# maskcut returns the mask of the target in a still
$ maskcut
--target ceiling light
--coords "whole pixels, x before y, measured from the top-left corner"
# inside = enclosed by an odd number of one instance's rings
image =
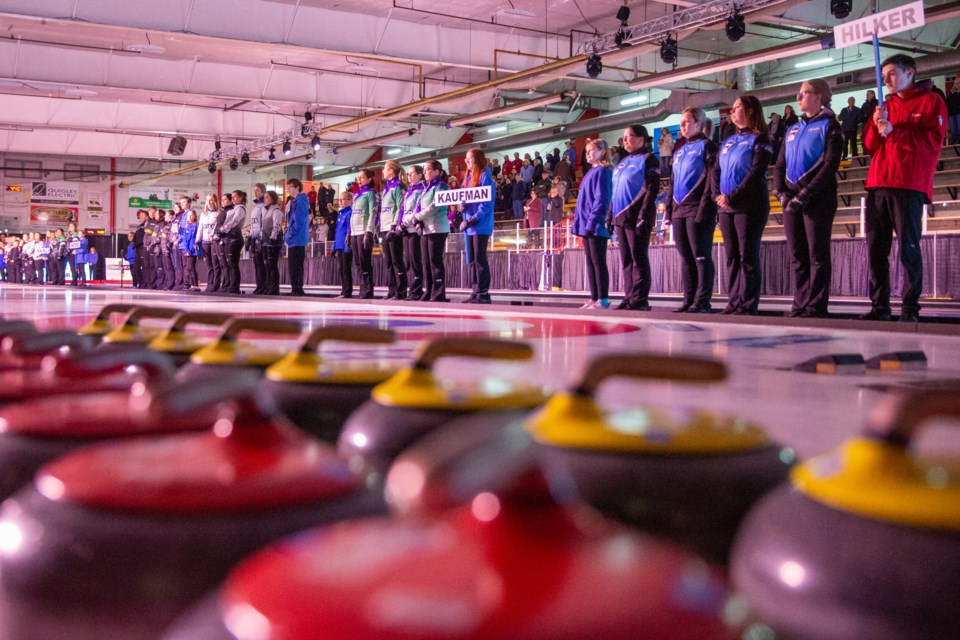
[[[639,95],[637,96],[627,97],[620,100],[620,105],[627,105],[634,104],[647,101],[648,97],[644,95]]]
[[[236,157],[232,157],[229,163],[229,165],[231,170],[237,170],[239,166],[239,163]]]
[[[830,10],[832,15],[839,20],[845,19],[852,12],[852,0],[831,0],[830,5]]]
[[[308,111],[307,110],[304,114],[304,118],[305,122],[309,123],[313,120],[313,116],[312,112]]]
[[[210,162],[208,166],[208,172],[212,174],[216,173],[217,169],[217,166],[215,162]]]
[[[627,4],[627,0],[624,0],[623,5],[619,9],[616,15],[616,19],[622,23],[620,24],[625,24],[629,20],[630,14],[630,10]]]
[[[389,155],[397,155],[401,153],[402,152],[402,148],[393,148],[387,151],[388,156]]]
[[[589,77],[596,78],[602,73],[603,67],[601,58],[598,54],[594,52],[588,58],[586,62],[586,71]]]
[[[71,88],[64,91],[65,96],[66,95],[84,97],[97,95],[97,91],[90,89],[82,88],[76,87],[78,88]]]
[[[742,39],[746,32],[744,17],[736,6],[727,19],[725,29],[728,39],[732,42],[737,42]]]
[[[622,25],[616,32],[614,37],[615,45],[619,47],[625,47],[629,45],[625,43],[627,38],[626,27]]]
[[[311,147],[316,151],[320,149],[321,145],[321,141],[319,137],[319,136],[316,135],[312,138],[311,143]]]
[[[324,166],[322,165],[317,165],[319,166],[314,166],[314,171],[320,171],[324,169]]]
[[[333,151],[335,154],[347,151],[375,146],[403,138],[409,137],[417,133],[417,129],[410,128],[398,131],[392,133],[377,137],[345,144],[334,148]]]
[[[292,147],[290,141],[291,140],[285,140],[282,147],[283,153],[284,155],[288,156],[290,155],[292,151]]]
[[[250,160],[249,154],[245,151],[241,156],[240,160],[241,164],[245,166],[249,164]]]
[[[572,92],[564,92],[557,94],[550,95],[530,100],[520,101],[510,105],[499,108],[473,114],[455,117],[451,119],[445,124],[446,128],[462,126],[477,122],[537,108],[543,107],[560,102],[576,95]]]
[[[272,161],[276,159],[275,147],[271,147],[269,150],[268,160]]]
[[[165,53],[166,49],[164,47],[147,43],[146,44],[136,43],[132,43],[125,46],[124,49],[129,52],[151,54],[155,54],[157,55]]]
[[[660,56],[662,61],[666,64],[675,64],[678,57],[678,41],[669,35],[661,42],[660,49]]]
[[[827,57],[825,58],[820,58],[806,61],[795,64],[795,68],[803,68],[825,64],[833,62],[833,57]]]
[[[494,15],[508,15],[518,17],[532,18],[537,17],[537,14],[529,10],[513,7],[512,4],[510,6],[499,8]]]
[[[508,126],[504,125],[493,127],[487,130],[488,133],[496,133],[505,132],[508,130]]]

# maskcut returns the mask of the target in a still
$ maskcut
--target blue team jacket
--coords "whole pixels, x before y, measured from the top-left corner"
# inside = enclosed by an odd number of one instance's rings
[[[486,167],[480,177],[479,186],[489,186],[491,190],[491,201],[477,202],[464,205],[463,210],[463,217],[465,221],[476,219],[477,223],[466,230],[466,235],[492,235],[494,222],[494,203],[496,199],[496,188],[490,167]],[[471,178],[468,174],[464,187],[472,186]]]
[[[594,235],[600,237],[612,237],[606,226],[606,220],[611,206],[613,186],[612,181],[612,172],[610,168],[602,165],[598,165],[591,168],[583,179],[579,190],[571,232],[575,235],[580,236]]]
[[[290,211],[287,222],[287,228],[284,239],[287,246],[292,247],[306,246],[309,241],[309,201],[306,194],[300,192],[290,205]]]
[[[793,185],[799,185],[802,179],[816,169],[823,160],[828,130],[835,117],[832,111],[826,110],[810,120],[802,117],[799,122],[788,129],[785,138],[786,179]]]
[[[336,221],[333,251],[340,250],[350,254],[350,248],[347,239],[350,235],[351,225],[352,208],[348,206],[341,208]]]

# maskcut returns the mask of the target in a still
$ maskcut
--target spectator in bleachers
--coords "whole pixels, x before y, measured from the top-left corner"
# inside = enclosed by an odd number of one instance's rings
[[[529,245],[535,248],[540,247],[541,237],[540,229],[543,215],[543,203],[540,199],[535,189],[531,191],[530,198],[524,206],[524,219],[526,228],[530,231],[529,238]]]
[[[861,114],[861,125],[865,125],[868,121],[872,120],[873,112],[878,105],[878,101],[873,90],[868,90],[866,93],[866,98],[860,108]]]
[[[799,119],[794,110],[791,104],[784,107],[783,123],[785,128],[788,129],[799,122]]]
[[[501,173],[501,168],[499,164],[499,160],[492,158],[490,167],[492,174],[494,178],[498,178]]]
[[[830,107],[832,90],[824,79],[813,79],[803,83],[797,97],[803,116],[800,122],[789,129],[774,174],[774,185],[783,209],[783,224],[792,263],[795,291],[789,317],[827,317],[832,272],[831,253],[832,224],[837,211],[837,172],[843,152],[845,135]],[[849,98],[852,109],[854,100]]]
[[[861,122],[861,112],[855,103],[855,97],[848,97],[848,105],[842,109],[839,115],[840,126],[844,140],[844,146],[842,152],[842,159],[848,158],[848,148],[850,157],[858,155],[857,140],[858,128]]]
[[[522,219],[523,215],[523,203],[527,196],[527,184],[522,180],[521,175],[518,173],[514,175],[514,181],[511,188],[511,194],[512,198],[514,219]]]
[[[888,92],[886,103],[874,111],[873,119],[867,123],[864,136],[865,151],[872,156],[865,185],[867,190],[865,228],[870,264],[869,292],[873,309],[861,318],[872,320],[886,320],[891,318],[890,302],[889,259],[893,231],[897,234],[900,261],[904,268],[901,321],[916,322],[919,318],[919,298],[922,291],[922,259],[920,243],[923,205],[932,199],[933,178],[945,133],[947,113],[946,104],[930,90],[930,83],[916,83],[916,60],[903,54],[895,54],[881,64],[882,77]]]
[[[946,100],[948,116],[950,133],[950,142],[955,145],[960,144],[960,81],[955,80],[951,91]]]
[[[546,164],[551,173],[555,173],[556,167],[560,160],[560,151],[558,148],[554,148],[552,154],[548,154],[546,160]]]
[[[566,156],[564,156],[558,161],[555,174],[560,180],[568,185],[572,185],[573,181],[573,169]]]
[[[770,115],[770,120],[768,124],[769,135],[773,149],[773,156],[770,164],[774,163],[779,156],[779,152],[785,135],[785,128],[779,114],[775,112]]]
[[[674,152],[675,144],[673,136],[668,128],[663,127],[658,142],[658,147],[660,158],[661,173],[662,177],[670,177],[671,173],[672,156]]]
[[[736,135],[738,131],[738,127],[733,121],[730,114],[723,116],[721,121],[720,134],[721,141],[724,141],[731,136]]]
[[[525,158],[522,162],[522,165],[519,173],[524,183],[531,184],[534,178],[534,168],[530,160]]]

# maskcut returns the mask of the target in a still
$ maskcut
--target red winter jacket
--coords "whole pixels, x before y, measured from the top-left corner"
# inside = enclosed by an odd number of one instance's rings
[[[946,130],[947,111],[944,101],[931,91],[915,86],[899,95],[890,95],[883,105],[887,110],[893,129],[887,138],[881,137],[873,118],[866,123],[864,131],[864,149],[873,156],[865,185],[867,189],[878,188],[908,189],[925,193],[928,200],[932,200],[933,178]]]

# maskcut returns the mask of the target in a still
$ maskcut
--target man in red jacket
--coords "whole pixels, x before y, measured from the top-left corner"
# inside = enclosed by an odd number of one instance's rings
[[[929,81],[915,83],[916,61],[909,56],[898,54],[885,60],[881,66],[883,81],[888,93],[886,103],[874,110],[873,118],[865,124],[864,148],[872,157],[866,182],[867,195],[865,229],[869,255],[871,311],[860,318],[868,320],[889,320],[891,316],[890,301],[889,256],[894,230],[897,236],[900,261],[904,268],[901,322],[916,322],[919,317],[919,299],[922,289],[921,225],[923,205],[932,200],[933,178],[945,132],[946,110],[944,102],[930,90]]]

